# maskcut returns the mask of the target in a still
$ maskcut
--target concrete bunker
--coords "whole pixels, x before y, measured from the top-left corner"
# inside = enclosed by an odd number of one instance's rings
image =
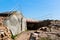
[[[9,11],[11,12],[6,12],[0,13],[0,23],[4,23],[2,24],[4,25],[10,29],[13,35],[17,35],[17,34],[21,33],[21,32],[26,30],[26,21],[24,17],[21,12],[17,11]]]
[[[39,28],[37,26],[38,22],[27,22],[27,30],[37,30]]]
[[[51,20],[47,20],[39,21],[32,21],[28,20],[27,23],[27,30],[36,30],[43,27],[47,27],[51,24]]]

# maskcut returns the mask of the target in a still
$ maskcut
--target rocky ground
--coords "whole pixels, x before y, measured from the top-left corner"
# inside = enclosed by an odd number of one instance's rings
[[[22,33],[17,35],[15,38],[15,40],[29,40],[29,39],[31,32],[34,32],[32,31],[24,31],[26,32],[22,32]]]
[[[58,28],[59,29],[52,28],[50,29],[46,27],[44,27],[40,28],[41,29],[31,31],[30,29],[30,31],[22,32],[22,33],[17,35],[15,38],[15,40],[60,40],[60,29]],[[46,30],[46,28],[47,28],[47,29]]]
[[[55,28],[54,26],[52,27],[42,27],[37,30],[29,30],[28,32],[28,30],[21,33],[17,35],[14,39],[15,40],[60,40],[60,28]],[[0,25],[1,26],[0,29],[0,40],[12,40],[11,35],[11,33],[8,28],[3,25],[4,26]]]
[[[7,27],[3,26],[0,26],[0,40],[12,40],[11,36],[11,32],[10,31]]]
[[[59,22],[56,22],[57,24],[50,24],[46,26],[46,22],[41,22],[44,23],[44,24],[41,24],[44,25],[45,24],[45,26],[41,27],[39,29],[36,30],[30,30],[28,31],[28,30],[17,35],[13,40],[60,40],[60,25]],[[2,24],[3,20],[2,19],[4,19],[2,16],[0,20],[1,22],[0,22],[0,40],[12,40],[11,36],[12,36],[12,34],[10,31],[7,27],[3,25],[3,23]],[[33,28],[35,27],[35,26]],[[53,23],[53,22],[52,23]],[[48,23],[47,23],[48,24]],[[40,24],[39,25],[40,25]],[[59,25],[58,24],[59,24]],[[37,27],[36,28],[37,28]]]

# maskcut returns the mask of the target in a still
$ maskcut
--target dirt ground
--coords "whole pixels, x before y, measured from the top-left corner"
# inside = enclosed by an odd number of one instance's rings
[[[29,40],[30,34],[32,31],[28,31],[24,32],[21,33],[20,35],[19,33],[15,39],[16,40]]]

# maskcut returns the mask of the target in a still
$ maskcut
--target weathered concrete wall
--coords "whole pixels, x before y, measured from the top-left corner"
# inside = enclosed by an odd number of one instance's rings
[[[27,27],[26,18],[23,18],[22,23],[22,31],[28,30],[27,29]]]
[[[27,30],[25,29],[26,27],[26,23],[24,18],[20,12],[13,12],[13,14],[9,16],[5,21],[4,19],[4,25],[5,25],[11,30],[13,35],[15,35],[21,33],[21,32]]]

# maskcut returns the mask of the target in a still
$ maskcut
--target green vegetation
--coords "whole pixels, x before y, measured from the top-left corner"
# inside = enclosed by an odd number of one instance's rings
[[[14,40],[17,35],[13,35],[12,33],[11,38]]]

